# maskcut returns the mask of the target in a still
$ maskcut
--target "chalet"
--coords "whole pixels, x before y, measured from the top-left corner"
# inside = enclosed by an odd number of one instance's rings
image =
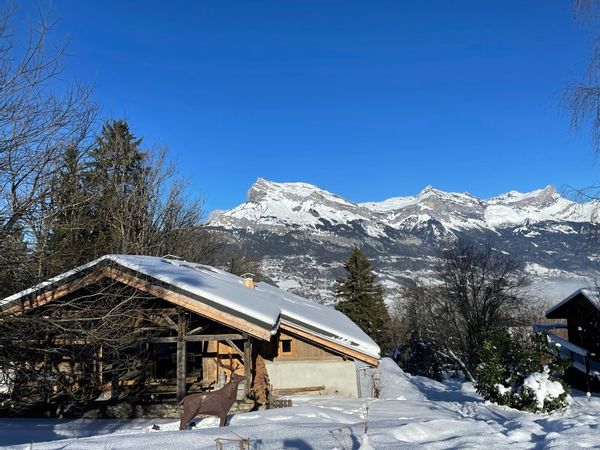
[[[561,346],[562,353],[572,359],[572,367],[567,375],[569,383],[577,389],[600,391],[600,342],[600,298],[596,290],[588,289],[579,289],[546,312],[546,319],[563,319],[567,322],[551,327],[557,329],[563,328],[567,330],[567,340],[553,333],[548,333],[550,339]]]
[[[173,258],[126,255],[107,255],[0,301],[1,314],[35,314],[54,305],[54,311],[69,308],[99,293],[109,297],[116,287],[140,293],[143,300],[139,311],[132,315],[132,333],[143,330],[152,330],[145,343],[151,356],[145,364],[134,371],[136,375],[119,374],[117,379],[104,380],[106,391],[126,389],[134,385],[146,391],[179,399],[191,392],[214,388],[224,377],[215,361],[217,357],[231,355],[238,362],[239,372],[248,378],[243,390],[248,394],[257,356],[263,357],[274,392],[309,392],[346,396],[360,396],[359,376],[361,368],[378,366],[380,348],[350,319],[330,306],[321,305],[263,282],[256,283],[209,266],[191,263]],[[79,376],[102,376],[101,364],[108,364],[100,348],[93,351],[93,361],[88,361],[88,369],[78,368]],[[87,342],[72,342],[72,345],[86,346]],[[49,312],[44,312],[42,317],[47,320]]]

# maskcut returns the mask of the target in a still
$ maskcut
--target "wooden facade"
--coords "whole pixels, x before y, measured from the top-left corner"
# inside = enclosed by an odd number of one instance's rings
[[[572,360],[572,365],[567,374],[569,384],[578,389],[600,392],[600,381],[597,377],[591,375],[600,371],[600,311],[597,297],[590,290],[581,289],[565,299],[546,313],[546,319],[561,319],[566,321],[567,338],[566,342],[558,336],[550,334],[548,335],[560,345],[563,353]]]
[[[307,341],[297,336],[283,332],[278,335],[275,355],[273,358],[274,361],[282,361],[301,360],[305,361],[318,360],[343,360],[342,356],[334,353],[324,348]]]

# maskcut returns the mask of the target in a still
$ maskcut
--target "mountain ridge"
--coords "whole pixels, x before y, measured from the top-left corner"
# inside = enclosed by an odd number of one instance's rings
[[[524,193],[512,191],[486,199],[480,199],[468,193],[445,192],[428,186],[414,196],[394,197],[378,202],[355,202],[307,183],[278,183],[259,178],[249,189],[247,201],[230,210],[213,212],[206,226],[246,241],[254,254],[262,258],[265,272],[282,287],[323,302],[332,302],[335,278],[343,273],[341,266],[353,246],[358,246],[371,258],[381,281],[386,288],[388,302],[395,296],[399,286],[417,277],[431,277],[442,249],[455,239],[464,238],[477,241],[492,240],[497,246],[523,260],[527,271],[541,281],[559,280],[576,284],[600,275],[600,262],[596,242],[591,240],[600,230],[595,218],[600,205],[597,201],[579,203],[562,197],[553,186]]]
[[[446,192],[428,185],[415,196],[399,196],[376,202],[353,202],[343,197],[307,183],[278,183],[259,178],[248,191],[247,202],[230,210],[213,212],[209,221],[210,225],[225,226],[240,218],[275,225],[279,219],[283,224],[316,225],[318,216],[337,221],[366,220],[378,221],[391,226],[398,226],[409,216],[422,215],[421,219],[426,221],[428,216],[439,220],[449,229],[479,226],[493,228],[510,225],[553,220],[579,222],[588,222],[593,219],[599,205],[597,201],[579,203],[562,197],[553,186],[549,185],[542,189],[524,193],[512,190],[485,200],[468,193]],[[327,214],[334,207],[338,208],[338,214]],[[444,212],[454,213],[456,217],[449,218]],[[318,208],[322,208],[326,214],[321,214]],[[306,213],[314,218],[305,217]]]

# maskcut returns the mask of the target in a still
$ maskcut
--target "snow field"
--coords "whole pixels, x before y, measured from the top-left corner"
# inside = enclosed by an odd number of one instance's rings
[[[441,383],[422,377],[413,377],[404,373],[390,359],[384,359],[381,364],[383,391],[382,399],[357,399],[333,397],[293,397],[294,407],[239,414],[231,417],[230,428],[218,428],[218,418],[197,419],[197,428],[189,431],[178,432],[178,421],[172,419],[154,420],[86,420],[0,419],[0,445],[21,449],[163,449],[215,449],[215,438],[221,438],[225,449],[239,449],[239,436],[250,439],[251,449],[355,449],[364,448],[387,449],[540,449],[589,448],[600,447],[600,398],[593,397],[588,401],[584,394],[575,394],[567,411],[552,415],[535,415],[484,402],[475,392],[471,384],[453,380]],[[368,436],[364,437],[364,418],[368,405]],[[152,424],[157,424],[161,430],[152,430]]]

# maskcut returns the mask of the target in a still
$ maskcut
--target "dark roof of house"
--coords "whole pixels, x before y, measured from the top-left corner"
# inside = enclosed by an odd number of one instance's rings
[[[569,310],[574,304],[576,302],[583,301],[589,303],[593,308],[599,309],[600,303],[600,296],[597,290],[593,290],[588,288],[582,288],[573,293],[546,312],[546,318],[551,319],[555,319],[566,318]]]

